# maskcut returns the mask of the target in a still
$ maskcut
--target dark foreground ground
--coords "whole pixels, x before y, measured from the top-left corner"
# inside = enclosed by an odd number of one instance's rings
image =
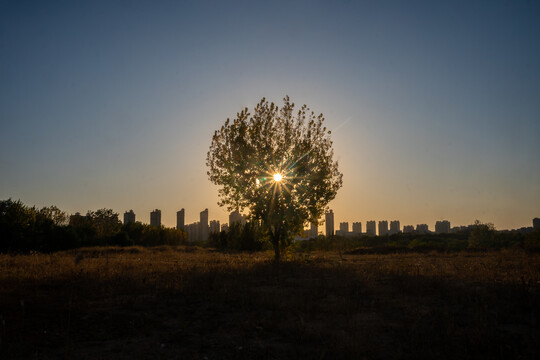
[[[226,254],[188,247],[173,248],[110,248],[88,249],[48,255],[0,256],[0,359],[135,359],[272,359],[295,358],[326,359],[346,358],[363,359],[444,359],[473,358],[496,359],[540,359],[540,256],[518,252],[466,253],[448,254],[340,255],[332,253],[314,253],[294,256],[278,266],[272,265],[269,254]]]

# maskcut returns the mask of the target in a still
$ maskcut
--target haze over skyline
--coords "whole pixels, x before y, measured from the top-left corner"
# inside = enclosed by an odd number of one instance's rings
[[[196,222],[201,211],[208,207],[210,218],[228,222],[228,212],[217,205],[217,189],[207,178],[205,160],[213,132],[244,107],[252,109],[263,96],[279,104],[287,93],[297,105],[307,104],[315,113],[324,113],[344,178],[336,199],[329,204],[336,214],[335,222],[398,219],[402,225],[428,223],[431,230],[436,220],[448,219],[453,226],[471,224],[475,219],[494,223],[498,229],[526,227],[540,214],[540,2],[416,2],[291,1],[285,2],[151,1],[61,2],[0,1],[0,199],[21,199],[26,205],[55,205],[71,213],[110,207],[121,214],[133,208],[138,220],[149,223],[151,209],[161,209],[163,225],[175,226],[177,210],[186,209],[185,223]]]

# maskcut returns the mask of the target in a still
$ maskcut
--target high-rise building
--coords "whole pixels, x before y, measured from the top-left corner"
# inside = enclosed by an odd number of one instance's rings
[[[204,209],[200,214],[200,221],[199,223],[200,227],[199,234],[200,240],[204,241],[208,241],[209,227],[208,219],[209,219],[208,213],[208,209]]]
[[[232,226],[233,223],[239,223],[243,225],[246,223],[246,220],[244,215],[240,214],[241,213],[238,210],[232,211],[229,216],[229,226]]]
[[[185,226],[185,230],[187,234],[187,240],[189,241],[193,241],[195,240],[193,236],[192,224],[186,224]]]
[[[124,214],[124,225],[127,224],[131,223],[135,223],[135,214],[132,209],[128,213],[127,210]]]
[[[352,232],[355,234],[361,234],[362,232],[362,227],[361,222],[353,222],[352,227]]]
[[[211,220],[210,222],[209,229],[210,233],[219,233],[220,231],[220,224],[219,220]]]
[[[533,228],[536,230],[540,229],[540,218],[534,218],[533,221]]]
[[[189,241],[193,241],[200,240],[199,237],[199,230],[200,226],[199,222],[194,222],[196,223],[189,224],[185,226],[185,231],[187,232]]]
[[[438,233],[450,233],[450,222],[446,220],[442,220],[444,221],[437,221],[435,225],[435,232]]]
[[[311,224],[310,222],[310,228],[308,233],[308,237],[313,238],[318,236],[318,225],[312,222]]]
[[[405,225],[403,228],[403,233],[410,233],[414,231],[414,226],[412,225]]]
[[[183,207],[180,211],[177,211],[177,224],[176,228],[184,230],[185,226],[185,211]]]
[[[416,232],[421,234],[430,232],[429,231],[428,226],[427,224],[417,224],[416,228]]]
[[[325,213],[326,231],[326,236],[329,236],[334,235],[334,215],[333,210],[329,210],[329,211]]]
[[[150,213],[150,226],[159,227],[161,226],[161,211],[157,209],[156,209]]]
[[[385,221],[379,221],[378,224],[378,235],[380,236],[387,235],[389,231],[388,228],[388,221],[384,220]]]
[[[349,223],[347,222],[341,222],[340,225],[340,235],[347,235],[349,232]]]
[[[366,226],[366,231],[367,235],[374,236],[376,235],[376,222],[372,220],[373,221],[367,221]]]
[[[400,232],[401,231],[400,226],[400,221],[396,220],[390,222],[390,229],[389,233],[392,234],[396,234]]]

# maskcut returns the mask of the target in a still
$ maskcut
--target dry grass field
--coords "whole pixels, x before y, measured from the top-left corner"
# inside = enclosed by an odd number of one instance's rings
[[[335,253],[314,253],[290,255],[286,261],[276,266],[268,253],[228,254],[192,247],[132,248],[91,248],[59,253],[11,256],[0,254],[0,359],[134,359],[272,359],[295,358],[338,359],[345,358],[364,359],[439,359],[443,358],[540,359],[540,255],[521,252],[461,253],[447,254],[341,255]]]

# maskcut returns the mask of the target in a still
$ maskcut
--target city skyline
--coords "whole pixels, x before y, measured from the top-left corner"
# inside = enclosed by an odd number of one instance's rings
[[[311,236],[315,234],[321,234],[328,235],[329,230],[332,234],[364,234],[381,236],[382,235],[390,235],[398,233],[417,232],[449,233],[459,228],[463,229],[472,226],[474,222],[467,224],[454,224],[450,221],[446,219],[438,220],[431,226],[429,224],[420,222],[401,225],[400,220],[378,220],[352,221],[352,228],[347,221],[339,221],[339,230],[335,230],[337,223],[333,209],[329,209],[319,221],[325,220],[317,225],[313,223],[309,223],[304,227],[304,231]],[[246,215],[235,210],[229,213],[227,222],[212,218],[207,207],[199,213],[199,218],[192,222],[185,222],[185,209],[181,208],[176,214],[177,223],[173,226],[167,226],[161,222],[161,210],[155,209],[150,212],[150,220],[149,225],[154,226],[162,225],[168,227],[185,230],[190,234],[195,226],[200,232],[203,228],[203,233],[196,232],[196,238],[200,236],[204,239],[208,239],[208,234],[214,232],[218,229],[222,230],[222,226],[228,227],[232,222],[246,223]],[[517,230],[523,228],[540,228],[540,218],[535,217],[530,219],[528,224],[519,228],[500,228],[496,230]],[[123,213],[123,224],[135,222],[137,214],[131,209]],[[152,224],[152,217],[155,213],[156,219]],[[364,232],[363,230],[363,223],[366,227]],[[144,221],[136,220],[142,223],[146,223]],[[373,223],[372,227],[367,223]],[[325,231],[319,230],[319,226]],[[191,225],[192,229],[188,230]]]
[[[298,105],[306,104],[316,113],[323,113],[332,136],[334,152],[343,176],[343,186],[329,205],[337,214],[336,221],[352,223],[358,219],[399,219],[402,224],[434,223],[445,218],[464,226],[477,220],[493,223],[499,230],[526,227],[540,212],[540,86],[540,2],[387,2],[249,2],[115,2],[97,1],[87,2],[3,2],[0,6],[0,45],[0,199],[14,198],[38,207],[55,205],[71,214],[109,207],[120,214],[132,208],[140,221],[150,223],[150,210],[157,206],[162,212],[161,223],[173,228],[180,203],[184,209],[208,209],[215,219],[227,223],[228,212],[217,205],[218,189],[207,179],[206,156],[214,131],[246,106],[250,109],[263,97],[279,104],[286,94]],[[199,212],[186,211],[185,224],[197,221]]]

